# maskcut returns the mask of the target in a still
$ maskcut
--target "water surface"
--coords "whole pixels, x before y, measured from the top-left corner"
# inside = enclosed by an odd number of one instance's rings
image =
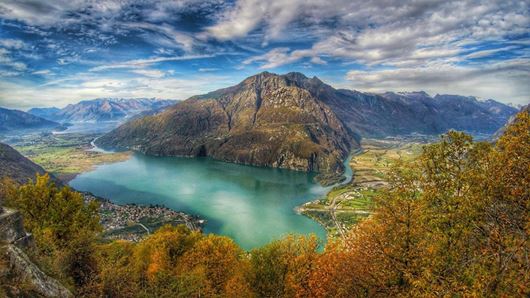
[[[208,221],[204,231],[229,236],[245,249],[249,249],[260,246],[289,233],[306,234],[314,233],[324,241],[326,236],[325,230],[316,222],[295,212],[295,207],[324,194],[328,190],[314,183],[312,174],[285,170],[254,167],[221,162],[205,158],[152,157],[139,154],[135,154],[127,161],[97,167],[94,171],[83,173],[70,182],[71,186],[82,191],[88,191],[117,203],[162,204],[172,209],[198,215]]]

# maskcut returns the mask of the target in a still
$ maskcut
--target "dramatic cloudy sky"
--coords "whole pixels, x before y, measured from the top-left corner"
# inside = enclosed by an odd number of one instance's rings
[[[79,100],[100,97],[151,97],[179,99],[234,84],[248,76],[265,70],[278,73],[297,71],[316,76],[336,87],[375,92],[424,90],[432,94],[441,93],[471,95],[519,104],[530,102],[530,2],[504,0],[480,1],[420,0],[412,1],[378,0],[244,0],[231,1],[211,0],[200,1],[188,0],[163,1],[151,0],[80,1],[73,0],[0,0],[0,105],[24,109],[33,106],[62,106]]]

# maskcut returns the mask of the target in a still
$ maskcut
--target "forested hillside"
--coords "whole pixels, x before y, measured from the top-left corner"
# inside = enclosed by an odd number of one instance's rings
[[[350,297],[379,296],[383,297],[412,296],[524,297],[530,294],[530,263],[529,256],[530,216],[530,114],[522,111],[495,144],[474,141],[466,134],[452,131],[442,137],[438,143],[425,146],[420,157],[413,161],[396,165],[389,175],[389,185],[377,195],[373,214],[350,231],[347,237],[327,244],[323,252],[318,251],[317,239],[291,236],[248,252],[241,249],[229,238],[192,232],[182,226],[177,227],[165,226],[143,241],[136,243],[125,241],[102,243],[98,238],[99,229],[96,206],[83,204],[81,196],[67,188],[59,189],[51,184],[47,176],[38,177],[37,182],[18,187],[8,185],[5,190],[8,205],[20,209],[24,215],[27,229],[35,235],[37,246],[32,256],[45,270],[68,286],[77,296],[96,297]]]

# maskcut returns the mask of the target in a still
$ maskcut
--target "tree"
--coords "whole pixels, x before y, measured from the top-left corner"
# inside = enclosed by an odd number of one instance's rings
[[[34,235],[37,245],[37,250],[36,254],[45,267],[49,267],[62,279],[70,282],[77,287],[81,287],[88,283],[95,274],[96,269],[93,257],[93,247],[98,233],[101,229],[98,213],[98,204],[94,201],[85,204],[82,195],[66,187],[58,188],[50,181],[50,177],[46,174],[41,176],[37,175],[35,183],[31,181],[17,188],[12,188],[7,195],[6,204],[20,210],[24,217],[25,228]]]
[[[274,241],[260,248],[251,251],[251,285],[253,289],[259,297],[301,297],[308,296],[310,292],[309,279],[309,275],[314,268],[314,263],[318,255],[317,253],[318,243],[315,237],[301,237],[289,236],[281,240]]]

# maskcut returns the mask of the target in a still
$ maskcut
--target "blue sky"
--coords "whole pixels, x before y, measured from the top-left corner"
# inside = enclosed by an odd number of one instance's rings
[[[433,95],[437,93],[471,95],[484,99],[493,98],[506,103],[525,104],[530,102],[530,5],[528,1],[445,1],[427,0],[405,1],[377,0],[279,0],[197,1],[117,0],[97,1],[61,0],[0,0],[0,106],[24,109],[36,106],[61,106],[81,100],[102,97],[150,97],[180,99],[235,84],[248,76],[265,70],[278,73],[299,71],[309,76],[317,76],[334,87],[373,92],[424,90]]]

